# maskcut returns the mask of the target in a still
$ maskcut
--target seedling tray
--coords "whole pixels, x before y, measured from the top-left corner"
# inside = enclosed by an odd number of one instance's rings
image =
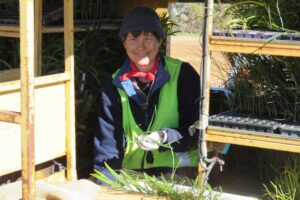
[[[235,112],[229,111],[210,116],[209,119],[209,125],[214,126],[239,130],[245,130],[250,131],[267,133],[274,134],[278,134],[293,137],[300,138],[300,125],[296,124],[291,124],[284,122],[286,121],[273,120],[266,118],[259,117]]]

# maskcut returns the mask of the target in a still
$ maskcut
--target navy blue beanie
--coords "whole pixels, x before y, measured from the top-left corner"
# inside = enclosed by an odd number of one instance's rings
[[[159,38],[163,39],[164,37],[164,32],[161,26],[160,18],[159,17],[156,12],[152,9],[147,7],[137,7],[133,9],[124,17],[123,22],[121,28],[119,32],[119,37],[122,38],[128,33],[134,31],[148,31],[155,32]]]

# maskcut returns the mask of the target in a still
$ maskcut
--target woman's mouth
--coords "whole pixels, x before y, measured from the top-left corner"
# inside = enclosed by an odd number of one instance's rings
[[[139,57],[138,60],[138,64],[141,65],[148,65],[150,60],[148,56],[142,56],[144,57]]]

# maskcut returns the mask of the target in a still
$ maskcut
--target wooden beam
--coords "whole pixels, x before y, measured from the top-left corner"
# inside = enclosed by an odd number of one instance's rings
[[[70,75],[67,73],[62,73],[58,74],[50,75],[40,77],[36,77],[34,80],[34,84],[35,88],[39,88],[44,87],[51,85],[59,84],[70,80]],[[12,81],[8,82],[0,83],[0,95],[1,93],[5,93],[14,92],[20,90],[20,82],[19,80],[17,81]]]
[[[19,38],[20,36],[19,31],[19,27],[17,26],[0,26],[0,36],[2,37],[6,37]],[[63,33],[64,31],[64,27],[62,26],[41,26],[41,32],[44,33]],[[74,32],[80,32],[91,31],[95,28],[93,26],[83,25],[79,25],[81,26],[77,26],[74,28]],[[121,27],[119,25],[111,24],[103,24],[100,28],[104,30],[117,30]]]
[[[42,16],[43,0],[35,0],[34,16],[35,22],[35,28],[34,32],[35,36],[35,49],[34,53],[35,59],[35,68],[34,66],[35,71],[34,72],[35,76],[40,76],[41,74],[42,53]]]
[[[0,121],[2,121],[7,122],[20,124],[21,122],[21,113],[17,112],[10,111],[6,111],[0,110]]]
[[[0,31],[0,37],[4,37],[15,38],[19,38],[20,35],[19,32],[14,32],[4,31]]]
[[[259,39],[248,39],[228,37],[216,36],[211,36],[210,41],[210,51],[228,52],[233,53],[257,54],[275,55],[279,56],[283,56],[300,57],[300,41],[286,41],[282,40],[282,41],[278,40],[270,41]]]
[[[35,43],[34,34],[34,0],[19,0],[20,8],[20,50],[21,72],[21,113],[22,117],[21,122],[22,160],[22,194],[24,200],[30,200],[35,199],[35,151],[34,128],[34,65],[35,67],[34,58]]]
[[[45,33],[63,33],[64,31],[64,27],[50,27],[44,26],[42,32]],[[74,27],[74,32],[80,32],[91,31],[95,29],[95,27],[93,26],[87,26],[81,25],[83,26],[78,26]],[[103,24],[100,28],[104,30],[117,30],[121,27],[119,25],[109,24]]]
[[[70,80],[66,82],[66,91],[65,95],[66,101],[66,130],[67,142],[66,146],[67,152],[67,181],[73,181],[77,179],[76,164],[76,147],[75,136],[76,138],[75,131],[75,105],[74,82],[74,32],[73,27],[74,29],[73,14],[73,0],[64,0],[64,32],[65,66],[65,72],[70,75]]]
[[[207,132],[206,139],[213,142],[227,143],[239,145],[253,147],[276,150],[281,151],[293,152],[300,153],[300,138],[293,138],[280,135],[255,132],[248,131],[242,130],[237,130],[227,129],[215,127],[209,127]]]

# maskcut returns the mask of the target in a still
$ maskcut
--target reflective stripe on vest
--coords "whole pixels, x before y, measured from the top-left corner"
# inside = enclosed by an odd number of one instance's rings
[[[154,120],[150,124],[147,131],[143,132],[135,121],[130,108],[128,97],[124,91],[118,88],[118,91],[121,98],[122,108],[123,126],[126,137],[126,148],[124,158],[122,164],[124,168],[131,169],[141,169],[142,161],[144,169],[159,167],[171,167],[171,168],[188,166],[193,167],[197,166],[198,160],[198,154],[196,149],[188,152],[184,152],[176,153],[169,150],[160,153],[158,150],[152,151],[154,160],[153,163],[147,163],[146,159],[147,153],[151,153],[140,149],[135,141],[135,135],[143,135],[164,128],[177,128],[179,123],[178,103],[177,92],[177,85],[181,63],[179,60],[166,57],[165,60],[165,69],[170,75],[170,79],[161,89],[158,104],[153,115]],[[118,71],[113,74],[113,78],[117,75]]]

